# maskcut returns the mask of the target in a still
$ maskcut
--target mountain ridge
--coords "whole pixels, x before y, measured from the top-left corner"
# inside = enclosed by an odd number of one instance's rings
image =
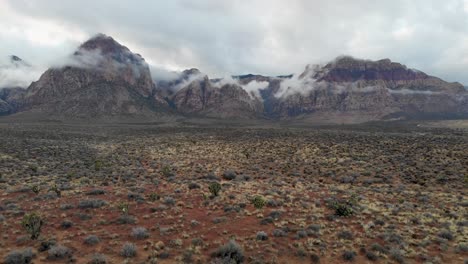
[[[375,61],[359,59],[348,56],[341,56],[324,65],[307,65],[303,72],[296,75],[266,76],[255,74],[234,75],[227,78],[211,79],[195,67],[179,73],[176,78],[169,80],[153,80],[149,66],[141,55],[134,53],[111,37],[103,34],[97,34],[79,46],[64,65],[48,69],[42,76],[25,90],[9,88],[0,94],[0,113],[7,114],[18,112],[37,112],[52,117],[89,119],[110,116],[141,116],[156,119],[166,116],[223,118],[289,120],[313,117],[324,119],[329,115],[332,122],[333,116],[346,115],[369,116],[368,121],[384,119],[388,117],[416,117],[425,115],[468,116],[468,91],[460,83],[451,83],[417,70],[407,68],[405,65],[385,59]],[[22,59],[13,55],[10,59],[12,63],[23,63]]]

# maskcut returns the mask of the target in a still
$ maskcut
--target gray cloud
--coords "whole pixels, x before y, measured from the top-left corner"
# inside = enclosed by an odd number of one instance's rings
[[[81,42],[96,33],[101,32],[111,35],[132,50],[141,54],[155,68],[166,68],[170,71],[196,67],[211,76],[226,76],[234,74],[254,73],[275,75],[299,72],[308,63],[324,63],[341,54],[370,59],[388,58],[450,81],[458,81],[468,85],[468,0],[413,0],[376,1],[370,0],[334,0],[326,1],[292,0],[287,3],[281,0],[227,1],[212,0],[134,1],[103,0],[99,1],[25,0],[5,0],[0,3],[0,54],[16,54],[40,65],[49,65],[51,60],[70,53]]]

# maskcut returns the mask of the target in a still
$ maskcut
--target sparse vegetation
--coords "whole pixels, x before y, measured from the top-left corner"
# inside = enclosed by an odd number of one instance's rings
[[[29,213],[31,214],[26,214],[23,218],[21,224],[26,230],[30,236],[30,238],[34,240],[38,238],[40,234],[42,227],[44,223],[42,218],[41,217],[41,216],[36,213]]]
[[[463,183],[468,167],[464,166],[468,156],[467,132],[411,127],[401,131],[390,127],[350,126],[309,129],[304,128],[284,129],[197,128],[175,128],[141,125],[130,130],[124,124],[99,134],[91,128],[77,126],[84,131],[48,124],[46,130],[32,124],[15,129],[0,123],[0,187],[2,195],[0,203],[0,246],[0,261],[18,258],[21,264],[29,262],[13,251],[32,245],[33,262],[52,261],[57,250],[57,262],[94,263],[154,263],[158,262],[229,263],[265,263],[273,260],[286,263],[291,259],[300,263],[339,262],[441,262],[462,259],[468,250],[462,234],[468,223],[464,218],[464,209],[468,207]],[[20,223],[30,215],[40,213],[41,224],[35,241],[30,241],[31,233]],[[135,256],[130,245],[124,254],[123,244],[127,241],[133,242]],[[95,171],[94,164],[97,159],[106,165]],[[166,163],[171,172],[167,177],[161,173]],[[251,150],[248,159],[240,152],[244,149]],[[59,186],[61,197],[50,187]],[[32,190],[33,185],[41,189],[36,195]],[[239,241],[223,245],[219,242],[232,240]],[[65,254],[59,254],[63,245],[68,249]],[[28,138],[28,144],[21,143],[24,137]],[[94,251],[107,254],[93,256]],[[37,173],[30,169],[33,165],[37,167]]]
[[[121,250],[120,255],[123,257],[129,258],[134,257],[137,255],[137,249],[135,245],[135,244],[127,242],[123,245],[123,246]]]
[[[235,241],[231,240],[226,244],[217,249],[214,253],[213,251],[212,257],[217,260],[222,261],[222,263],[236,263],[236,264],[245,262],[244,261],[244,252],[243,250]]]
[[[218,196],[221,189],[221,185],[217,182],[212,182],[211,184],[210,182],[209,189],[210,193],[215,197]]]
[[[27,264],[32,263],[32,261],[34,257],[33,251],[30,247],[22,250],[15,250],[11,252],[6,255],[3,263],[6,264]]]
[[[261,209],[265,206],[266,202],[264,198],[261,196],[256,196],[252,199],[252,203],[256,209]]]

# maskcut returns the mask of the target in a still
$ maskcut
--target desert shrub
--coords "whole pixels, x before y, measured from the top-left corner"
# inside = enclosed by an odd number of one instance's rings
[[[127,257],[127,258],[131,257],[135,257],[137,254],[137,249],[135,245],[135,244],[127,242],[123,245],[123,246],[121,250],[120,255],[123,257]]]
[[[262,231],[258,231],[260,232],[257,232],[256,237],[257,240],[263,241],[268,240],[268,236],[266,232]]]
[[[31,187],[31,189],[36,195],[39,194],[40,190],[39,186],[37,185],[35,185]]]
[[[116,221],[117,224],[134,224],[136,222],[135,218],[129,215],[124,215],[126,214],[119,216]]]
[[[176,202],[174,198],[169,196],[168,196],[164,198],[163,203],[166,205],[171,206],[175,205]]]
[[[320,257],[316,254],[314,253],[310,255],[311,261],[311,263],[316,264],[320,263]]]
[[[390,254],[391,260],[392,258],[395,262],[400,263],[405,263],[405,258],[402,254],[400,250],[396,249],[392,249],[394,250],[391,250],[389,256]]]
[[[321,228],[322,227],[318,224],[311,224],[313,225],[309,225],[307,228],[307,230],[308,230],[314,233],[319,233]]]
[[[453,233],[451,231],[447,230],[444,230],[438,233],[438,237],[448,240],[448,241],[452,241],[454,238]]]
[[[25,248],[27,249],[19,250],[15,250],[6,255],[4,259],[4,264],[27,264],[32,263],[32,258],[33,260],[34,254],[31,248]]]
[[[117,207],[123,216],[124,215],[128,215],[129,211],[129,204],[125,202],[121,202],[119,203],[118,203]]]
[[[61,191],[59,187],[58,188],[57,184],[54,184],[50,189],[50,191],[52,191],[56,193],[57,197],[61,197]]]
[[[62,259],[66,257],[71,257],[72,253],[72,251],[68,248],[62,245],[54,245],[56,246],[52,246],[48,251],[48,259],[51,260],[55,260]]]
[[[260,196],[255,196],[252,200],[252,204],[253,204],[255,208],[260,209],[261,209],[265,206],[266,202],[264,198]]]
[[[43,223],[42,219],[38,214],[34,213],[29,213],[31,214],[26,214],[23,218],[21,224],[26,230],[30,235],[31,239],[35,240],[39,237]]]
[[[100,239],[95,235],[89,235],[84,239],[84,243],[87,245],[97,245],[100,241]]]
[[[388,250],[378,243],[375,243],[371,245],[371,250],[377,252],[381,254],[385,254],[389,251]]]
[[[60,224],[61,228],[66,229],[71,228],[73,226],[73,222],[72,222],[68,220],[64,220],[63,222],[62,220],[61,226]]]
[[[304,230],[299,230],[298,232],[297,230],[296,237],[298,239],[299,239],[307,237],[307,232]]]
[[[174,174],[170,166],[166,165],[161,169],[161,171],[162,175],[166,177],[173,177],[174,175]]]
[[[156,193],[151,193],[149,196],[149,200],[153,202],[154,202],[160,199],[160,195],[159,195]]]
[[[100,160],[95,160],[94,165],[95,172],[96,171],[98,171],[102,169],[104,165],[102,161]]]
[[[468,253],[468,245],[466,244],[460,243],[462,244],[458,244],[455,249],[455,252],[458,253]]]
[[[60,207],[61,210],[69,210],[74,208],[75,207],[71,204],[61,204]]]
[[[285,237],[287,235],[286,232],[280,229],[274,229],[272,233],[274,237]]]
[[[136,239],[145,239],[149,237],[149,233],[147,229],[143,227],[136,227],[132,229],[132,236]]]
[[[214,252],[213,252],[212,256],[214,259],[222,261],[222,263],[243,263],[244,259],[244,252],[243,250],[235,241],[231,240],[226,244],[220,247]]]
[[[212,182],[211,184],[210,182],[209,189],[210,193],[214,196],[218,196],[221,189],[221,185],[217,182]]]
[[[267,218],[263,218],[260,222],[261,225],[265,225],[270,224],[274,222],[274,219],[271,217],[265,217]]]
[[[105,194],[105,191],[101,189],[92,189],[94,190],[90,190],[85,193],[87,195],[101,195]]]
[[[356,256],[356,252],[352,251],[349,251],[347,250],[343,252],[342,257],[345,261],[352,261],[354,260]]]
[[[351,216],[354,212],[352,208],[352,207],[347,204],[343,203],[336,203],[338,204],[334,205],[335,213],[335,215],[339,216],[348,217],[346,216]]]
[[[140,194],[131,192],[129,194],[128,192],[127,198],[130,200],[134,200],[138,202],[142,202],[144,201],[144,197]]]
[[[106,202],[100,199],[93,199],[91,200],[83,200],[79,201],[78,208],[83,209],[95,208],[99,208],[107,204],[106,203]]]
[[[90,259],[88,262],[88,264],[105,264],[107,263],[107,259],[106,259],[105,255],[101,254],[94,254]]]
[[[337,236],[338,236],[339,239],[350,240],[354,239],[353,238],[353,234],[349,231],[340,231]]]
[[[365,254],[366,258],[371,261],[377,261],[378,259],[377,253],[376,255],[375,253],[371,251],[367,251]]]
[[[49,250],[52,246],[56,245],[56,241],[52,239],[50,240],[41,241],[41,242],[38,249],[39,252],[43,252]]]
[[[195,189],[199,189],[201,187],[198,183],[192,182],[190,183],[189,183],[188,187],[190,190]]]
[[[230,170],[226,171],[223,174],[223,179],[228,180],[234,180],[236,177],[236,173],[234,171]]]

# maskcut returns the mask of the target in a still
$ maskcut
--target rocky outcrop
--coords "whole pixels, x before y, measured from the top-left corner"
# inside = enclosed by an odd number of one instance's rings
[[[310,115],[328,115],[332,113],[352,113],[356,115],[367,115],[372,120],[400,116],[421,118],[422,117],[449,117],[468,116],[468,109],[466,104],[468,94],[460,83],[450,83],[416,70],[409,69],[405,66],[387,59],[376,61],[359,60],[351,57],[341,57],[336,60],[322,67],[314,66],[309,66],[298,78],[299,87],[289,87],[296,90],[308,91],[305,93],[297,92],[278,97],[270,97],[270,114],[278,118],[291,118]],[[286,87],[272,87],[270,94],[278,95],[278,91]]]
[[[49,69],[42,75],[38,81],[31,84],[26,93],[23,110],[43,112],[52,115],[59,115],[64,117],[91,118],[110,116],[131,115],[149,115],[153,113],[167,110],[167,102],[156,93],[156,87],[152,80],[148,65],[140,55],[132,53],[128,48],[116,42],[113,38],[99,34],[81,45],[63,67]]]
[[[0,98],[2,106],[0,108],[0,114],[4,115],[9,114],[11,114],[19,110],[23,104],[25,94],[27,90],[19,87],[14,87],[16,88],[4,88],[0,89]]]
[[[251,96],[240,86],[232,83],[224,84],[210,80],[206,75],[203,79],[194,81],[178,91],[171,99],[177,111],[186,115],[192,115],[223,118],[254,118],[263,116],[263,104],[259,99]]]

